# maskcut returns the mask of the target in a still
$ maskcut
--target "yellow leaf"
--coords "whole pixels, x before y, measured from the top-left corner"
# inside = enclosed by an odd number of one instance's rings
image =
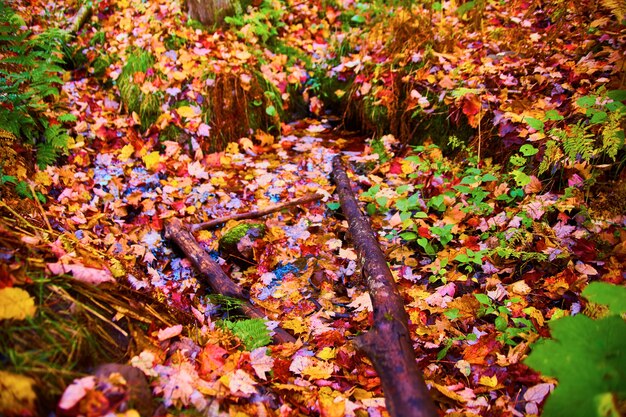
[[[146,165],[146,169],[150,170],[160,162],[160,156],[159,152],[155,151],[143,156],[142,159]]]
[[[303,317],[294,317],[293,319],[287,320],[282,323],[282,327],[286,329],[292,330],[295,334],[302,334],[306,333],[308,329],[307,328],[304,324],[302,318]]]
[[[249,52],[245,51],[237,51],[235,54],[236,58],[243,61],[247,61],[251,56],[251,55]]]
[[[233,154],[238,154],[239,152],[239,145],[235,142],[230,142],[227,146],[225,150],[226,153]]]
[[[251,150],[253,147],[254,146],[252,141],[248,138],[244,138],[246,137],[239,139],[239,142],[245,151],[246,150]]]
[[[173,74],[173,78],[176,80],[181,81],[186,79],[187,77],[187,75],[183,72],[179,71],[175,71]]]
[[[36,309],[34,299],[24,290],[20,288],[10,287],[6,288],[0,289],[0,319],[15,319],[22,320],[26,318],[31,317],[35,314]]]
[[[133,153],[134,152],[134,148],[132,145],[128,144],[121,149],[119,156],[118,154],[118,160],[122,162],[124,162],[128,160]]]
[[[338,392],[334,391],[329,387],[322,387],[319,392],[318,396],[320,408],[321,416],[328,417],[341,417],[345,415],[345,399],[342,398]]]
[[[260,141],[261,146],[273,145],[275,137],[267,133],[260,131],[255,135],[255,138]]]
[[[495,375],[491,377],[483,376],[479,379],[479,384],[492,388],[494,388],[498,385],[498,381],[496,376]]]
[[[316,356],[321,359],[323,360],[327,360],[335,358],[336,354],[336,350],[335,348],[331,348],[327,346],[322,349]]]
[[[44,186],[49,186],[52,184],[52,180],[49,174],[45,171],[40,171],[35,174],[34,179],[36,182]]]
[[[33,390],[34,380],[26,376],[9,373],[10,372],[0,371],[0,415],[34,415],[35,411],[35,407],[36,395]]]
[[[316,365],[307,366],[302,372],[302,376],[308,376],[312,379],[326,379],[330,378],[334,370],[334,366],[330,363],[322,361],[317,361]]]
[[[183,106],[176,109],[176,112],[182,117],[189,118],[187,119],[193,118],[200,113],[198,108],[196,108],[189,106]]]

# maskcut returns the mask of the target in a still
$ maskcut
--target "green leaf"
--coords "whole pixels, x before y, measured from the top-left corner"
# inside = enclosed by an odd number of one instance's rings
[[[552,110],[548,110],[545,114],[546,119],[549,120],[556,121],[563,120],[564,118],[557,110],[551,109]]]
[[[351,19],[352,22],[361,24],[366,22],[366,19],[361,15],[355,14]]]
[[[328,206],[327,207],[332,210],[336,210],[340,208],[340,203],[336,202],[329,202],[325,204]]]
[[[456,13],[460,16],[462,16],[467,13],[474,8],[475,5],[475,1],[468,1],[460,6],[456,9]]]
[[[611,314],[618,315],[626,313],[626,288],[624,287],[601,282],[592,282],[583,290],[582,295],[589,300],[597,304],[607,305]]]
[[[557,378],[560,383],[546,401],[543,411],[543,417],[582,417],[599,416],[598,409],[595,399],[608,393],[615,393],[623,398],[626,394],[626,351],[626,322],[618,316],[611,316],[595,321],[583,315],[572,316],[549,322],[553,339],[543,339],[532,345],[532,350],[524,363],[545,375]]]
[[[626,101],[626,90],[612,90],[607,92],[607,96],[613,100],[616,101]]]
[[[400,195],[401,194],[408,190],[409,186],[408,184],[404,184],[399,186],[396,188],[396,193]]]
[[[583,108],[589,108],[595,105],[596,101],[596,96],[584,96],[579,98],[576,102],[577,105]]]
[[[530,183],[530,177],[526,174],[519,170],[515,170],[511,172],[511,174],[516,183],[519,187],[522,187]]]
[[[595,124],[599,123],[603,123],[607,118],[607,113],[603,111],[595,111],[592,116],[590,120],[591,123]]]
[[[444,315],[450,320],[454,320],[460,317],[460,311],[458,308],[454,308],[444,312]]]
[[[527,156],[532,156],[538,153],[538,149],[533,146],[529,144],[525,144],[520,147],[520,151],[524,156],[529,157]]]
[[[402,232],[404,233],[400,233],[400,237],[405,240],[407,241],[411,241],[416,239],[418,235],[416,233],[412,232]]]
[[[484,294],[478,293],[480,294],[474,294],[475,297],[481,304],[486,305],[491,305],[492,303],[491,299],[485,294]]]
[[[524,120],[530,127],[537,131],[542,131],[544,128],[544,122],[538,119],[530,117],[525,117]]]
[[[270,117],[274,117],[277,113],[276,109],[272,104],[265,109],[266,114],[270,116]]]

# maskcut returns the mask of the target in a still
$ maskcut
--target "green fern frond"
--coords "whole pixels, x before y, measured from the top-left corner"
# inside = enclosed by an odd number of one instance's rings
[[[224,322],[225,326],[232,331],[235,335],[243,344],[246,349],[250,351],[260,347],[265,346],[271,343],[271,338],[267,327],[264,320],[259,318],[254,319],[247,319],[234,322],[228,321]]]
[[[45,167],[54,163],[59,155],[59,149],[55,147],[50,143],[46,142],[47,143],[42,143],[37,146],[37,165],[42,169],[46,168]]]
[[[546,147],[543,158],[539,166],[538,170],[539,174],[542,174],[548,170],[552,166],[558,163],[563,157],[563,153],[555,140],[548,140],[546,143]]]
[[[602,152],[614,160],[618,152],[624,145],[624,132],[621,128],[621,124],[622,114],[618,112],[614,112],[609,114],[607,122],[602,132]]]

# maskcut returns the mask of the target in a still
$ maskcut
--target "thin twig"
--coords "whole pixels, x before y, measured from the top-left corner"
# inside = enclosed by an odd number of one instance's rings
[[[231,220],[237,220],[258,218],[281,210],[289,207],[296,206],[319,200],[324,197],[322,194],[314,193],[316,194],[309,194],[299,198],[267,207],[259,210],[233,214],[217,218],[209,221],[196,224],[189,226],[191,231],[194,232],[205,229],[208,229]]]

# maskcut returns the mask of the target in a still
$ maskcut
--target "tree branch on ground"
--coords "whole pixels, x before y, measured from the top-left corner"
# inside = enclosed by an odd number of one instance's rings
[[[352,190],[351,184],[340,157],[336,156],[333,160],[332,174],[343,213],[348,220],[351,237],[363,266],[362,271],[366,280],[374,311],[373,325],[369,332],[355,339],[354,344],[369,357],[380,377],[389,413],[395,417],[433,417],[437,414],[417,365],[408,329],[408,316],[404,308],[404,303],[398,291],[384,255],[368,220],[362,213]]]

